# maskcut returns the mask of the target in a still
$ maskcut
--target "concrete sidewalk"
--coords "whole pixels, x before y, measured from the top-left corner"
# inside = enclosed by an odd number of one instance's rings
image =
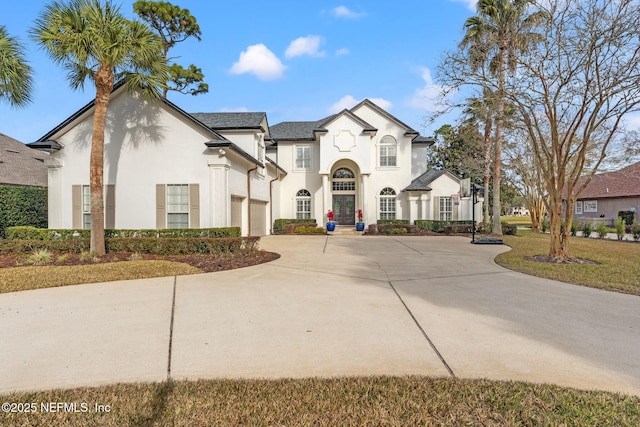
[[[65,287],[0,295],[0,331],[3,343],[0,352],[0,392],[123,382],[207,378],[264,378],[357,375],[426,375],[521,380],[640,394],[640,297],[607,292],[530,277],[503,269],[492,260],[505,246],[470,245],[468,239],[451,237],[268,236],[262,239],[262,247],[283,255],[272,263],[231,271],[190,276]]]

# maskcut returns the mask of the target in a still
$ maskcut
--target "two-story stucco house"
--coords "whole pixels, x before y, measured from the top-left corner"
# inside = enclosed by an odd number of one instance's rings
[[[326,211],[333,210],[336,222],[342,225],[354,225],[356,212],[362,210],[364,223],[374,223],[379,219],[406,219],[412,222],[417,219],[455,220],[471,219],[472,215],[470,197],[461,197],[461,180],[448,171],[427,170],[427,151],[434,141],[425,137],[369,100],[365,100],[352,108],[318,121],[306,122],[285,122],[271,126],[271,138],[273,142],[266,150],[273,153],[277,163],[288,172],[279,185],[279,204],[275,210],[280,218],[311,218],[326,222]],[[478,218],[482,209],[476,204]]]
[[[357,209],[364,211],[364,223],[374,223],[379,219],[471,219],[469,197],[461,197],[461,180],[447,171],[426,171],[427,150],[434,141],[420,136],[417,132],[368,100],[350,109],[316,122],[288,122],[269,127],[266,113],[187,113],[168,100],[146,100],[118,86],[112,94],[105,134],[105,227],[119,229],[241,227],[243,235],[269,235],[274,220],[280,218],[312,218],[324,225],[328,209],[334,210],[338,224],[353,225]],[[29,147],[48,152],[49,228],[89,228],[91,220],[89,197],[89,161],[94,105],[92,101]]]

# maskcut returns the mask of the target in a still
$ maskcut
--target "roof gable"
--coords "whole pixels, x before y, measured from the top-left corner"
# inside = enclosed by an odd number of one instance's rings
[[[356,114],[357,114],[357,111],[364,107],[368,107],[374,111],[388,120],[392,121],[397,125],[404,129],[407,134],[412,134],[419,135],[419,133],[409,126],[374,103],[368,99],[365,99],[350,110]]]
[[[590,181],[582,192],[578,195],[578,199],[586,199],[607,198],[640,196],[640,162],[628,166],[618,171],[604,173],[593,175]],[[575,187],[581,186],[584,181],[588,177],[581,177]]]
[[[47,168],[44,163],[48,155],[32,149],[20,142],[6,135],[0,133],[0,184],[35,186],[47,187]]]
[[[417,177],[412,181],[410,185],[403,189],[402,191],[432,191],[431,185],[433,182],[442,176],[445,175],[458,182],[461,180],[458,177],[450,171],[446,169],[430,169],[421,175]]]
[[[190,115],[209,127],[215,130],[252,129],[259,129],[263,131],[267,130],[263,128],[263,123],[266,119],[266,112],[217,112],[215,113],[190,113]]]

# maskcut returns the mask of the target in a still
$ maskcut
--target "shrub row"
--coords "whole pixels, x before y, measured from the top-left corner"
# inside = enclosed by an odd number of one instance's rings
[[[318,227],[314,225],[298,225],[293,229],[293,233],[296,234],[324,234],[326,229]]]
[[[105,230],[105,238],[209,238],[240,237],[240,227],[227,227],[225,228],[183,229],[163,229],[159,230],[151,229],[127,230]],[[19,226],[17,227],[11,227],[6,230],[6,238],[10,240],[65,240],[86,239],[90,239],[90,230],[64,229],[53,229],[37,228],[29,226]]]
[[[410,222],[409,220],[401,219],[379,219],[378,221],[377,219],[377,224],[410,224]]]
[[[311,223],[315,224],[318,222],[314,219],[277,219],[274,221],[273,232],[275,234],[284,234],[286,231],[286,226],[289,224],[304,224]]]
[[[460,224],[466,224],[470,225],[474,222],[469,220],[461,221],[452,221],[430,220],[415,220],[416,225],[420,231],[430,231],[438,233],[442,233],[445,232],[445,228],[447,225]]]
[[[5,232],[6,228],[14,226],[24,226],[28,225],[36,227],[47,227],[47,188],[33,187],[9,186],[0,186],[0,238],[5,237]]]
[[[378,224],[377,229],[380,234],[401,234],[414,233],[418,231],[418,227],[416,225],[412,225],[407,223],[388,223],[386,224]]]
[[[250,237],[210,238],[166,238],[162,239],[152,238],[109,238],[105,240],[107,252],[116,252],[120,251],[127,252],[163,255],[210,254],[249,253],[257,249],[260,238],[254,236]],[[89,239],[75,239],[73,240],[8,240],[0,241],[0,254],[12,253],[16,254],[31,253],[35,251],[45,249],[56,252],[65,252],[80,253],[89,251],[90,245]]]

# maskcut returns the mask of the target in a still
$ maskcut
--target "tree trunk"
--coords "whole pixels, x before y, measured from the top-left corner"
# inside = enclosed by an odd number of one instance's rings
[[[114,76],[110,69],[101,67],[96,74],[95,78],[96,90],[95,108],[93,120],[92,138],[90,158],[90,197],[91,219],[91,229],[90,250],[100,256],[105,255],[106,251],[104,233],[104,201],[103,197],[104,185],[104,146],[106,119],[111,93],[114,82]]]
[[[490,108],[485,119],[484,138],[484,174],[483,178],[484,192],[484,199],[485,201],[483,209],[483,223],[488,224],[490,220],[489,217],[489,205],[488,201],[490,177],[491,173],[491,143],[492,121],[492,112]]]
[[[497,235],[502,235],[502,228],[500,219],[501,211],[500,185],[501,179],[501,165],[502,143],[504,123],[505,97],[505,63],[506,57],[505,50],[506,46],[501,46],[499,56],[499,82],[497,104],[496,134],[494,152],[493,195],[493,221],[492,234]],[[505,40],[502,44],[506,44]]]

